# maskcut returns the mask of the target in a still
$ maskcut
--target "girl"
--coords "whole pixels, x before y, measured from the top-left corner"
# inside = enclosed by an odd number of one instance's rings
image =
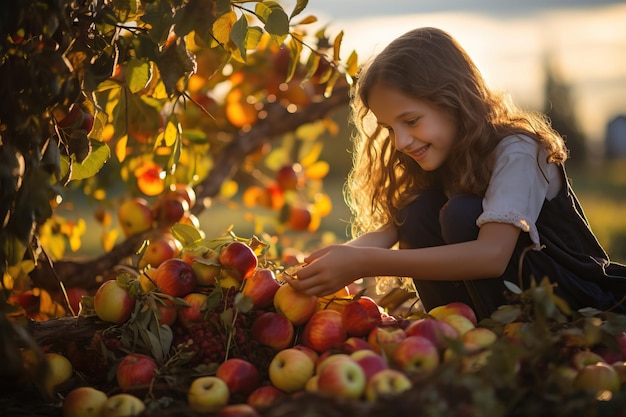
[[[379,276],[412,277],[425,310],[454,301],[461,301],[473,306],[480,317],[486,317],[505,302],[505,279],[528,289],[532,278],[538,281],[547,276],[556,285],[555,293],[565,299],[571,308],[593,307],[626,313],[626,266],[611,262],[591,231],[567,179],[563,164],[568,156],[564,141],[552,128],[544,116],[516,108],[506,97],[490,91],[477,68],[465,51],[449,34],[434,28],[420,28],[409,32],[393,41],[363,70],[356,84],[352,107],[357,134],[354,139],[353,167],[346,187],[347,201],[353,213],[352,231],[355,239],[345,244],[328,246],[310,254],[294,279],[286,278],[296,290],[320,296],[331,294],[359,278]]]

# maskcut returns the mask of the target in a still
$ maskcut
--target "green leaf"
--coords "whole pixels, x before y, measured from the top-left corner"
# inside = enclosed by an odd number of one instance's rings
[[[171,232],[176,239],[182,243],[183,247],[190,245],[203,239],[204,237],[202,233],[195,227],[191,225],[178,223],[172,226]]]
[[[76,161],[74,156],[71,157],[71,173],[68,181],[85,179],[92,177],[102,168],[111,155],[110,149],[107,144],[96,140],[90,139],[91,145],[91,151],[88,157],[80,163]]]
[[[152,70],[150,62],[140,59],[132,58],[126,66],[125,77],[126,82],[131,92],[136,93],[144,89],[150,81],[152,77]]]
[[[233,304],[241,313],[246,313],[252,310],[254,306],[251,296],[245,296],[239,291],[235,296]]]
[[[241,15],[239,19],[235,23],[232,27],[230,33],[230,40],[236,45],[242,59],[244,63],[246,62],[247,48],[248,24],[247,19],[245,15]]]
[[[297,0],[296,5],[293,10],[289,17],[289,20],[301,13],[307,6],[308,4],[308,0]]]

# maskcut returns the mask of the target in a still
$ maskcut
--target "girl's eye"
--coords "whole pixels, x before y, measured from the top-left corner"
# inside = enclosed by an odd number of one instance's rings
[[[413,118],[415,119],[411,119],[406,122],[406,124],[410,126],[414,126],[418,121],[418,118]]]

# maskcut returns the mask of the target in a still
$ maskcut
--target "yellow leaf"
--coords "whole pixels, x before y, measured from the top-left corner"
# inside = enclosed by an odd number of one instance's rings
[[[231,181],[225,181],[222,185],[220,191],[220,195],[225,198],[230,198],[234,196],[237,192],[238,190],[238,185],[236,181],[229,180]]]
[[[316,122],[312,123],[307,123],[300,126],[296,129],[295,133],[296,137],[297,137],[303,140],[313,141],[319,138],[325,131],[325,127],[324,123],[320,122]]]
[[[116,144],[115,149],[115,154],[119,162],[123,162],[125,160],[126,156],[126,150],[128,138],[128,135],[124,135],[124,136],[120,138]]]
[[[102,245],[105,251],[108,252],[112,250],[119,235],[119,231],[117,229],[113,229],[111,230],[103,233],[102,236]]]
[[[318,141],[319,142],[306,142],[310,144],[310,146],[306,146],[306,145],[301,148],[299,157],[300,163],[303,167],[307,167],[312,165],[318,160],[320,155],[323,148],[323,143]]]
[[[233,26],[237,20],[237,16],[235,12],[231,10],[230,12],[224,14],[218,18],[216,20],[213,24],[213,35],[217,41],[221,44],[225,45],[229,42],[230,38],[230,33]]]
[[[66,246],[66,241],[64,236],[59,234],[53,234],[49,236],[48,247],[48,252],[51,257],[56,260],[62,259],[64,255]]]
[[[15,282],[13,278],[8,272],[9,271],[5,271],[3,278],[3,282],[2,283],[3,289],[8,290],[12,290]]]
[[[305,174],[307,178],[318,180],[324,178],[328,173],[330,168],[328,162],[324,161],[319,161],[305,168]]]

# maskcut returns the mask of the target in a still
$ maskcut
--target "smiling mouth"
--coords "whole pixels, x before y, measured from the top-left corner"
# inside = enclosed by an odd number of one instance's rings
[[[408,153],[410,154],[410,155],[414,157],[419,157],[425,153],[430,147],[430,145],[426,145],[414,151]]]

